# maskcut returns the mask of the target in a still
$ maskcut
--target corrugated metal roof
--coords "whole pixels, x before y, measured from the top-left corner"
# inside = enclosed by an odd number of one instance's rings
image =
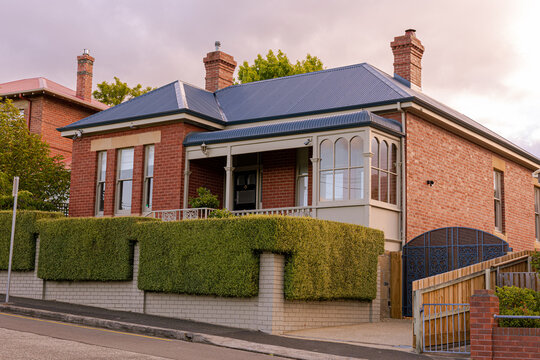
[[[343,108],[356,107],[371,104],[393,102],[409,97],[408,93],[397,87],[382,81],[371,69],[370,65],[365,63],[332,69],[232,86],[219,90],[215,93],[218,101],[230,124],[258,119],[284,117],[293,115],[326,111]]]
[[[383,129],[397,134],[401,134],[401,124],[397,121],[381,117],[368,111],[361,111],[346,114],[289,122],[225,130],[206,132],[193,132],[187,135],[183,143],[186,146],[200,145],[201,143],[209,144],[243,140],[289,135],[307,133],[312,133],[318,131],[366,126],[370,126]]]
[[[207,116],[213,118],[218,119],[223,121],[225,120],[222,115],[218,104],[215,97],[214,93],[204,90],[188,84],[184,83],[184,87],[187,103],[187,108],[193,111]]]

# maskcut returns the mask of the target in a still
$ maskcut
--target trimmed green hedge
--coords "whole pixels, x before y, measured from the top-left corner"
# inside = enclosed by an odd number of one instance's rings
[[[132,279],[133,267],[133,247],[131,241],[135,239],[134,225],[137,221],[154,219],[131,217],[118,217],[116,218],[67,218],[59,220],[45,220],[39,221],[40,245],[38,277],[46,280],[95,281],[115,281]]]
[[[515,287],[516,286],[509,287],[506,286],[502,287],[497,287],[496,295],[499,297],[499,309],[501,315],[515,315],[536,316],[540,316],[540,292],[530,289]],[[540,319],[499,319],[499,326],[504,327],[515,327],[540,328]]]
[[[34,269],[35,265],[35,256],[37,229],[36,224],[37,220],[45,218],[59,218],[63,216],[61,213],[54,213],[38,211],[32,211],[18,210],[17,214],[14,243],[12,267],[13,271],[29,271]],[[12,211],[0,211],[0,270],[8,270],[9,255],[12,221]]]
[[[162,223],[137,223],[137,237],[140,243],[139,288],[148,291],[236,297],[249,297],[258,295],[259,254],[264,251],[286,254],[285,279],[285,297],[289,299],[306,300],[351,299],[371,300],[376,297],[378,256],[384,252],[384,232],[360,226],[314,219],[277,216],[251,216],[249,217],[185,221]]]

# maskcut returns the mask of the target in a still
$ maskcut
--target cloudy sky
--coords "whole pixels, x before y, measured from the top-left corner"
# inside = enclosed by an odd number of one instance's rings
[[[95,58],[94,82],[111,81],[115,75],[132,86],[136,84],[160,86],[178,79],[204,87],[204,70],[202,59],[212,49],[215,40],[222,41],[222,50],[234,56],[238,62],[251,61],[260,53],[265,54],[268,49],[282,49],[292,61],[309,53],[320,57],[327,68],[367,62],[392,75],[393,58],[389,44],[395,36],[403,34],[405,29],[414,28],[426,49],[423,60],[423,91],[506,137],[540,158],[540,72],[538,66],[540,55],[540,0],[455,0],[451,1],[415,0],[402,1],[398,0],[254,1],[91,0],[4,1],[2,5],[2,39],[0,43],[0,83],[25,78],[41,76],[75,89],[76,57],[87,47]]]

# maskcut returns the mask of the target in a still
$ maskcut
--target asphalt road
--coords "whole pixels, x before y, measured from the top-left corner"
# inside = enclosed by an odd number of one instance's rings
[[[0,313],[0,359],[20,360],[25,359],[39,360],[50,359],[58,360],[67,359],[113,359],[118,360],[131,359],[201,359],[246,360],[283,359],[278,357],[223,348],[214,346],[126,333],[52,321],[44,320],[9,314]]]

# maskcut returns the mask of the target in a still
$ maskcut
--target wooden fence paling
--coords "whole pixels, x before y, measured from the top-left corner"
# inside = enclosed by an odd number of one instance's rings
[[[390,252],[391,267],[390,280],[391,281],[390,288],[391,314],[391,318],[400,319],[402,318],[402,271],[401,252]]]
[[[470,303],[470,297],[476,289],[495,289],[498,279],[502,273],[511,272],[526,272],[528,268],[529,258],[533,251],[521,251],[523,252],[514,253],[441,274],[418,280],[413,282],[413,343],[417,350],[420,351],[425,340],[426,333],[421,336],[421,317],[420,310],[423,304],[432,303],[443,304]],[[438,335],[437,329],[434,329],[435,333],[430,336]],[[467,339],[469,331],[467,328]]]

